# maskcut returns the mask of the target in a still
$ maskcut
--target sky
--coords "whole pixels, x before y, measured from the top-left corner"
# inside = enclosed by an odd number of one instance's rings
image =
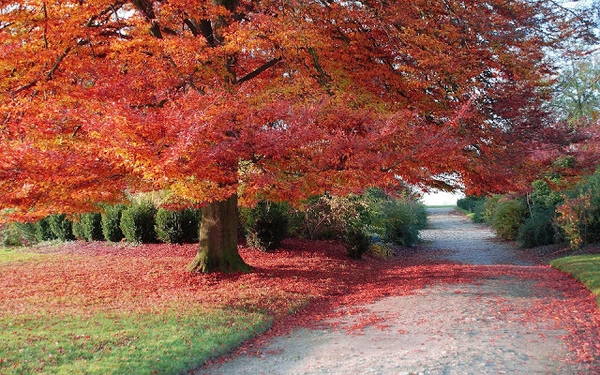
[[[429,206],[434,205],[456,205],[457,199],[464,197],[464,194],[460,193],[438,192],[432,192],[424,194],[422,200],[424,204]]]

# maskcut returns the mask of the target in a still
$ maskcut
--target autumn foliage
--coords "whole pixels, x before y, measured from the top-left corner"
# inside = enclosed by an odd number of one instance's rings
[[[235,248],[236,213],[223,214],[239,204],[251,204],[260,199],[298,201],[325,191],[340,195],[376,185],[389,188],[401,183],[448,188],[448,172],[470,191],[496,191],[523,187],[559,153],[567,149],[574,135],[547,122],[547,113],[542,105],[548,97],[548,74],[553,71],[543,51],[577,30],[551,2],[501,1],[356,1],[350,2],[217,0],[129,1],[102,0],[47,2],[48,1],[3,1],[0,12],[0,199],[4,209],[2,220],[98,210],[97,202],[122,201],[129,192],[169,190],[176,204],[215,204],[214,209],[204,210],[204,231],[200,236],[201,250],[189,269],[246,269]],[[218,243],[208,239],[226,238],[228,243]],[[221,226],[208,228],[215,221]]]
[[[0,50],[2,139],[0,196],[5,207],[14,207],[17,213],[94,210],[94,202],[119,200],[125,190],[170,189],[179,197],[200,202],[221,200],[239,192],[247,203],[258,196],[296,200],[326,190],[339,194],[375,184],[385,185],[399,176],[408,183],[436,185],[442,172],[458,172],[467,186],[499,189],[511,184],[527,160],[527,151],[553,141],[540,105],[545,96],[543,78],[551,70],[543,61],[542,47],[554,42],[543,34],[544,3],[489,1],[414,2],[220,1],[117,1],[96,0],[82,2],[4,1],[0,18],[2,45]]]

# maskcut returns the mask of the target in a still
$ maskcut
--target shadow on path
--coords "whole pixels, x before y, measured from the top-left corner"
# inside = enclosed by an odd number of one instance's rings
[[[600,318],[594,298],[580,285],[565,275],[547,266],[530,264],[518,258],[516,250],[511,244],[498,241],[490,230],[449,209],[430,209],[430,228],[421,233],[426,244],[399,255],[408,258],[394,278],[380,277],[383,283],[403,283],[413,276],[427,279],[424,288],[393,295],[364,306],[348,306],[323,322],[325,327],[318,329],[301,328],[267,342],[262,350],[249,353],[238,352],[233,359],[197,370],[196,374],[370,374],[600,374],[600,368],[594,358],[600,358],[599,334]],[[407,265],[424,260],[440,262],[424,266],[416,273]]]

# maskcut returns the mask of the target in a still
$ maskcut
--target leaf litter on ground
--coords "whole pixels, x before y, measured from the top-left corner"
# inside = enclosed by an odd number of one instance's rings
[[[243,326],[251,332],[236,339],[245,340],[271,326],[266,332],[244,342],[229,343],[227,347],[207,354],[188,353],[187,366],[226,360],[227,356],[214,357],[238,346],[230,355],[260,355],[269,340],[299,327],[332,327],[326,320],[346,314],[358,314],[360,307],[385,297],[406,295],[432,284],[478,283],[488,279],[518,278],[536,281],[539,291],[551,291],[531,309],[513,305],[499,306],[497,314],[506,314],[510,308],[522,320],[536,320],[542,314],[554,317],[556,325],[569,332],[568,339],[573,361],[596,362],[600,357],[600,316],[594,297],[582,285],[549,266],[473,266],[431,260],[425,253],[412,252],[409,256],[386,260],[369,257],[359,261],[347,258],[344,247],[334,242],[319,242],[299,240],[286,240],[281,251],[266,253],[247,248],[240,248],[241,255],[255,270],[250,273],[189,274],[183,269],[197,250],[196,245],[137,245],[75,242],[33,250],[47,255],[42,262],[11,262],[0,265],[1,324],[21,324],[30,328],[33,322],[18,322],[18,316],[59,322],[69,329],[68,321],[103,316],[123,316],[146,319],[152,316],[178,316],[182,324],[192,325],[202,311],[247,317],[253,324]],[[365,327],[370,326],[386,329],[386,316],[371,314],[351,326],[337,327],[351,334],[360,334]],[[15,348],[0,347],[0,368],[3,373],[18,368]],[[116,347],[125,345],[136,352],[135,337],[125,335],[123,341],[116,340],[103,343],[98,359],[110,354],[110,344]],[[56,352],[51,362],[68,369],[70,359],[58,360],[62,353]],[[41,336],[27,341],[46,348],[52,345]],[[170,367],[161,367],[160,361],[154,361],[148,371],[168,372]],[[51,368],[46,358],[34,358],[42,368]],[[77,334],[72,334],[73,342],[82,340]]]

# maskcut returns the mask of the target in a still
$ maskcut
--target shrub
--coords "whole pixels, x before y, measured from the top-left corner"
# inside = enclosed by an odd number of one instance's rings
[[[385,224],[385,233],[384,238],[388,241],[401,246],[412,246],[420,240],[419,234],[419,230],[422,224],[420,224],[417,213],[420,210],[415,206],[418,204],[402,199],[387,200],[382,207],[382,212],[384,216]]]
[[[586,245],[600,242],[600,170],[594,174],[587,177],[570,191],[564,192],[564,201],[557,209],[557,217],[556,222],[561,233],[570,244],[572,248],[576,248]]]
[[[156,218],[156,225],[155,227],[158,239],[166,243],[186,243],[195,242],[198,240],[200,217],[200,210],[189,208],[181,210],[169,210],[161,208],[157,211]]]
[[[0,236],[3,246],[27,246],[37,242],[36,237],[36,227],[34,223],[10,222],[12,223],[7,223],[0,227]]]
[[[416,201],[412,200],[407,200],[406,203],[409,204],[410,209],[414,216],[416,221],[416,229],[419,230],[425,229],[427,226],[427,212],[426,207],[422,204]]]
[[[50,228],[49,217],[39,220],[34,224],[35,229],[35,239],[39,242],[53,240],[57,238]]]
[[[527,216],[527,208],[525,202],[521,199],[516,198],[510,199],[505,198],[497,202],[491,221],[491,225],[495,230],[499,237],[508,240],[516,240],[518,236],[520,227],[522,226]]]
[[[155,229],[155,221],[156,209],[153,204],[146,202],[132,205],[123,210],[120,223],[120,227],[125,238],[130,242],[143,243],[154,243],[157,239]]]
[[[532,207],[552,208],[554,209],[562,200],[560,193],[552,190],[546,181],[542,180],[537,180],[532,183],[531,201]]]
[[[472,221],[476,223],[483,223],[486,221],[485,216],[485,205],[486,201],[487,200],[483,199],[479,201],[473,206],[473,214]]]
[[[532,215],[524,221],[523,225],[520,227],[517,240],[520,242],[522,247],[526,248],[530,248],[552,244],[556,243],[556,232],[554,226],[554,220],[555,214],[553,208],[535,207],[532,212]]]
[[[21,239],[25,245],[30,245],[36,243],[35,228],[35,224],[30,222],[24,222],[26,223],[19,222],[13,223],[17,229],[20,233]]]
[[[259,202],[252,208],[245,208],[241,210],[241,222],[245,229],[245,234],[248,245],[264,251],[279,249],[282,240],[286,238],[288,234],[289,224],[289,207],[283,203],[271,202],[263,200]]]
[[[199,238],[199,230],[201,222],[202,217],[202,213],[201,209],[191,207],[181,210],[181,219],[183,223],[183,237],[182,241],[185,243],[191,243],[198,242]]]
[[[6,223],[0,227],[0,235],[2,239],[2,246],[13,247],[18,246],[22,246],[23,244],[21,235],[16,226],[15,223]]]
[[[74,237],[78,240],[85,240],[83,229],[81,221],[81,215],[76,215],[72,223],[72,233]]]
[[[81,229],[83,235],[83,239],[87,241],[100,241],[104,239],[102,231],[101,220],[101,214],[97,212],[91,212],[89,213],[85,213],[80,216]]]
[[[314,197],[305,202],[306,209],[297,212],[293,217],[301,234],[311,239],[337,239],[345,242],[350,256],[354,258],[360,258],[370,247],[372,238],[381,239],[403,246],[412,246],[420,240],[419,231],[427,226],[427,214],[425,206],[408,196],[393,198],[380,189],[368,189],[363,195],[351,195],[340,197],[326,195]]]
[[[49,226],[52,232],[59,240],[64,241],[71,240],[75,239],[72,232],[72,225],[71,221],[67,218],[65,214],[53,214],[48,217]]]
[[[370,221],[370,208],[364,199],[360,196],[350,195],[343,197],[333,196],[326,194],[312,197],[304,203],[305,208],[294,215],[294,220],[296,224],[296,228],[301,236],[311,239],[343,239],[344,235],[349,227],[357,225],[367,225]]]
[[[501,195],[494,195],[490,197],[487,197],[485,200],[483,213],[482,214],[484,222],[491,224],[498,202],[504,197]]]
[[[121,241],[124,237],[123,231],[122,231],[120,226],[121,218],[122,213],[126,206],[118,204],[120,205],[104,206],[101,216],[101,226],[103,235],[105,240],[111,242],[117,242]]]
[[[485,199],[481,197],[472,196],[468,196],[464,198],[462,198],[457,200],[457,205],[458,207],[470,212],[471,213],[475,213],[476,207],[481,204],[481,202],[485,200]]]
[[[371,243],[369,247],[368,253],[377,258],[386,259],[386,258],[390,258],[394,255],[389,246],[381,242],[377,242],[375,243]]]
[[[350,258],[357,259],[361,259],[363,254],[368,251],[371,243],[370,237],[366,232],[363,227],[358,225],[354,225],[347,228],[344,234],[343,239],[346,245],[347,254]]]

